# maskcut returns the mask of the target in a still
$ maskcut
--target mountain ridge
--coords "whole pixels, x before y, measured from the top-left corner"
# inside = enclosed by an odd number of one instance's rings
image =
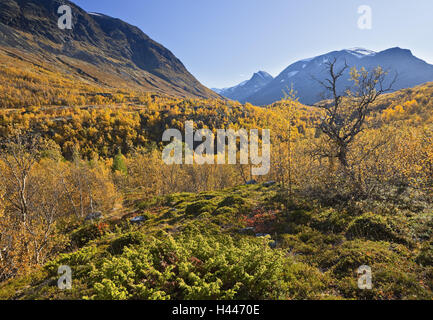
[[[0,6],[0,49],[11,49],[33,54],[35,59],[39,58],[73,73],[78,69],[83,70],[80,76],[89,81],[113,87],[122,86],[169,94],[184,97],[218,98],[217,94],[204,86],[193,76],[189,72],[178,58],[169,50],[149,37],[137,27],[129,24],[119,19],[98,13],[88,13],[70,1],[48,0],[3,0]],[[59,6],[67,3],[72,9],[73,21],[73,30],[62,30],[58,28],[57,23],[59,16],[57,10]]]
[[[212,88],[212,90],[221,95],[233,100],[238,100],[241,102],[249,96],[253,94],[261,89],[266,86],[269,82],[273,80],[273,77],[268,73],[264,71],[259,71],[254,73],[252,77],[248,80],[246,80],[235,86],[220,89],[216,88]]]
[[[364,67],[368,70],[380,66],[390,73],[389,78],[393,78],[393,74],[397,74],[397,80],[393,87],[393,91],[413,87],[433,80],[433,66],[421,59],[414,56],[410,50],[398,47],[394,47],[379,52],[375,52],[364,48],[355,48],[332,51],[321,55],[297,61],[291,64],[286,68],[277,76],[262,88],[247,97],[242,97],[241,102],[249,102],[256,105],[266,105],[277,101],[284,97],[284,92],[287,92],[292,86],[302,104],[312,105],[324,98],[320,95],[323,91],[322,87],[315,79],[324,80],[326,75],[324,63],[334,58],[337,59],[337,67],[341,67],[345,60],[349,66],[359,68]],[[342,89],[350,85],[350,77],[348,69],[343,76],[340,85]],[[225,91],[220,93],[224,95]]]

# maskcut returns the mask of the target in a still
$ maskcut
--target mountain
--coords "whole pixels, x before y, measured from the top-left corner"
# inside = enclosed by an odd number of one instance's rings
[[[183,97],[218,98],[217,94],[204,86],[190,74],[181,61],[177,58],[167,49],[147,36],[138,28],[118,19],[101,14],[88,13],[71,2],[63,0],[0,0],[0,50],[12,57],[25,57],[33,63],[36,67],[43,63],[62,72],[99,85],[111,87],[125,87],[168,94]],[[61,15],[57,13],[59,6],[68,4],[72,8],[73,22],[72,30],[61,30],[58,26],[58,20]]]
[[[250,79],[243,82],[238,85],[233,87],[220,89],[212,88],[212,90],[221,95],[228,98],[242,102],[245,102],[246,98],[247,98],[257,92],[271,82],[273,78],[270,74],[264,71],[260,71],[254,74]]]
[[[395,47],[380,52],[376,52],[361,48],[346,49],[339,51],[335,51],[309,59],[301,60],[290,65],[284,70],[273,80],[260,90],[254,93],[243,100],[256,105],[263,105],[272,103],[279,100],[284,96],[283,91],[287,91],[292,85],[297,94],[301,103],[311,105],[323,99],[323,87],[315,80],[323,80],[328,77],[324,64],[331,59],[337,58],[337,67],[341,67],[345,60],[349,66],[358,68],[365,67],[368,71],[380,65],[389,72],[389,79],[393,78],[397,72],[397,81],[393,86],[393,90],[397,90],[412,87],[426,82],[433,81],[433,66],[418,58],[413,55],[410,50]],[[339,84],[342,89],[351,84],[348,69],[341,79]]]

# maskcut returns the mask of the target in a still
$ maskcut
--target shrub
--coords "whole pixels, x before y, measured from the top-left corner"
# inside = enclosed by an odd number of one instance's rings
[[[429,242],[424,243],[422,247],[420,252],[416,258],[416,262],[421,265],[426,266],[433,266],[433,241]]]
[[[112,171],[115,172],[117,171],[123,174],[127,174],[127,167],[125,162],[125,158],[119,150],[118,154],[115,156],[113,160]]]
[[[350,239],[362,238],[375,241],[386,241],[405,244],[409,244],[409,242],[400,232],[390,221],[384,217],[370,213],[366,213],[351,222],[346,233],[347,238]]]
[[[251,213],[252,217],[246,219],[246,223],[247,227],[253,227],[256,233],[272,233],[277,231],[278,223],[278,216],[274,211],[270,210],[266,211],[262,208],[257,208]]]
[[[92,262],[97,261],[98,249],[96,246],[89,246],[72,253],[61,254],[61,255],[52,261],[51,261],[44,266],[44,269],[48,271],[51,276],[57,276],[57,271],[59,266],[63,265],[67,265],[73,269],[74,278],[81,277],[87,277],[92,267],[91,264]]]
[[[299,210],[294,210],[289,212],[288,215],[288,222],[291,222],[295,224],[303,225],[309,223],[311,220],[311,212],[301,209],[297,209]]]
[[[213,215],[217,216],[220,215],[224,215],[233,216],[238,212],[235,208],[227,207],[219,207],[221,208],[217,208],[213,213]]]
[[[144,243],[145,238],[143,234],[139,232],[129,232],[125,234],[124,234],[113,240],[111,242],[109,246],[109,251],[113,254],[120,254],[122,253],[124,248],[128,246],[134,245],[138,245]]]
[[[237,195],[230,195],[222,200],[219,204],[219,207],[234,207],[238,208],[243,206],[247,203],[246,202],[241,196]]]
[[[196,216],[205,212],[212,213],[216,208],[216,206],[212,201],[208,200],[199,200],[187,205],[185,209],[185,214],[189,215],[193,215]]]
[[[318,215],[314,217],[312,222],[312,226],[321,231],[326,232],[338,233],[342,232],[347,229],[349,222],[353,219],[350,215],[345,212],[338,211],[333,209],[329,209],[319,213]]]
[[[93,271],[91,277],[96,280],[93,299],[251,299],[282,299],[297,298],[301,299],[318,297],[319,292],[326,287],[326,278],[314,269],[304,264],[295,262],[281,251],[269,249],[262,239],[245,239],[235,240],[230,237],[218,235],[204,235],[187,233],[176,239],[170,237],[164,240],[154,240],[146,246],[125,249],[121,256],[105,259],[100,268]]]
[[[399,265],[402,261],[402,255],[407,253],[407,249],[402,246],[392,248],[389,243],[385,242],[364,241],[358,239],[356,240],[344,242],[340,247],[332,248],[321,254],[319,263],[320,267],[326,270],[330,269],[337,278],[341,278],[350,275],[362,265],[368,265],[372,267],[376,264],[388,264]],[[399,250],[401,251],[401,255],[398,254]]]
[[[168,195],[165,198],[165,204],[169,206],[176,206],[183,202],[187,201],[191,201],[195,196],[194,194],[190,193],[182,192],[184,193],[179,193]]]
[[[72,244],[78,247],[82,247],[92,240],[94,240],[100,237],[107,231],[109,227],[106,223],[102,222],[87,224],[80,227],[71,233],[71,240]]]
[[[162,202],[162,201],[161,197],[154,197],[152,198],[147,200],[141,201],[139,201],[136,205],[137,208],[141,210],[145,210],[150,208],[161,204]]]

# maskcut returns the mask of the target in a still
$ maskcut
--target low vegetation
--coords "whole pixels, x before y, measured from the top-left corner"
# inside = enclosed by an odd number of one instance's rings
[[[291,97],[264,108],[228,101],[173,98],[154,94],[78,86],[67,81],[39,83],[45,79],[57,76],[40,69],[37,78],[8,66],[0,66],[1,77],[17,79],[24,96],[15,98],[12,80],[4,85],[0,117],[0,299],[433,299],[432,193],[433,189],[433,117],[431,111],[431,84],[380,96],[362,110],[362,126],[346,126],[357,129],[343,149],[344,157],[335,153],[338,137],[323,132],[323,118],[332,130],[340,129],[320,108],[303,106]],[[251,176],[251,165],[166,165],[161,160],[162,134],[167,127],[183,130],[186,120],[193,120],[197,128],[270,129],[272,133],[271,168],[267,176]],[[69,265],[74,273],[72,290],[61,290],[57,287],[58,269],[61,265]],[[370,265],[373,275],[373,289],[359,290],[357,269],[362,265]],[[60,102],[56,85],[70,89],[70,95]]]

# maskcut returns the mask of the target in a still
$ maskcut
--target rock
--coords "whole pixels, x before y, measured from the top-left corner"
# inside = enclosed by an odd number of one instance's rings
[[[102,212],[94,212],[89,214],[85,217],[85,221],[97,220],[102,218]]]
[[[253,179],[254,180],[250,180],[246,182],[246,185],[253,185],[257,184],[257,181]]]
[[[138,224],[143,222],[146,221],[146,217],[142,216],[137,216],[131,219],[130,220],[131,223],[138,223]]]
[[[274,181],[270,181],[263,183],[264,188],[265,187],[269,187],[276,184],[276,182]]]
[[[254,236],[259,237],[264,237],[269,236],[270,238],[270,234],[258,233]]]
[[[277,245],[277,244],[276,240],[272,240],[269,244],[270,248],[275,249]]]

